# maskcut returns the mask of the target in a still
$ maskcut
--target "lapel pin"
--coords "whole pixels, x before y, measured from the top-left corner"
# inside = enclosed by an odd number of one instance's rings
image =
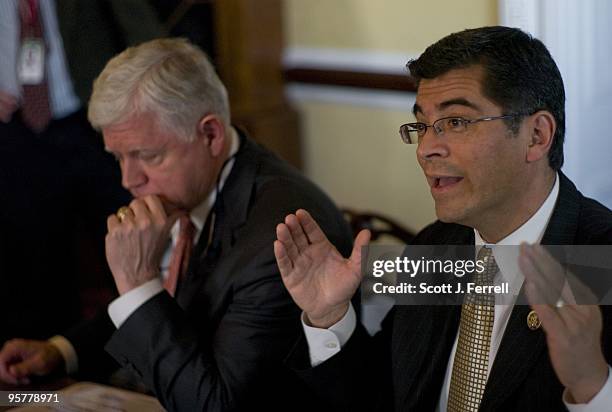
[[[541,322],[536,312],[532,310],[531,310],[527,316],[527,326],[528,326],[530,330],[536,330],[540,328],[541,326]]]

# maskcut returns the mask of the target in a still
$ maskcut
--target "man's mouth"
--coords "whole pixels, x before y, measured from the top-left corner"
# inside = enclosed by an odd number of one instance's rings
[[[428,180],[432,190],[439,191],[450,188],[460,182],[464,178],[460,176],[428,176]]]

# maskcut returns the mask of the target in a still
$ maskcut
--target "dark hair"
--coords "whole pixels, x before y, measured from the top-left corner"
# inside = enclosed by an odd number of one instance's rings
[[[485,73],[482,88],[483,94],[502,107],[505,113],[521,113],[527,115],[540,110],[549,111],[555,118],[557,127],[548,156],[550,167],[558,171],[563,164],[563,145],[565,130],[565,95],[563,82],[558,68],[544,44],[519,29],[499,26],[464,30],[452,34],[429,46],[419,58],[408,62],[407,66],[418,87],[420,79],[433,79],[454,69],[465,68],[472,65],[481,65]],[[522,118],[508,119],[509,128],[516,134]]]

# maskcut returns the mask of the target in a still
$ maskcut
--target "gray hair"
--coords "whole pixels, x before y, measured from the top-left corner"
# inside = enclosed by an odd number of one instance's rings
[[[230,125],[229,103],[226,88],[220,80],[205,53],[185,39],[178,38],[153,40],[127,49],[110,60],[94,83],[92,95],[89,102],[88,117],[91,124],[97,130],[124,122],[137,115],[145,113],[153,113],[157,120],[157,125],[166,131],[175,133],[187,141],[194,139],[197,123],[204,115],[213,113],[219,115],[226,126]]]

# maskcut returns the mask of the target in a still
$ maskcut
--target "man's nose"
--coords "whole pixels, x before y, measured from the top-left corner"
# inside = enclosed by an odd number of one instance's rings
[[[126,189],[131,191],[136,188],[145,184],[147,180],[146,174],[144,172],[138,162],[129,159],[125,159],[121,164],[122,182],[122,186]]]
[[[447,140],[443,134],[436,133],[433,127],[428,127],[425,133],[420,139],[417,148],[417,156],[420,160],[427,161],[438,156],[443,158],[448,157],[450,152]]]

